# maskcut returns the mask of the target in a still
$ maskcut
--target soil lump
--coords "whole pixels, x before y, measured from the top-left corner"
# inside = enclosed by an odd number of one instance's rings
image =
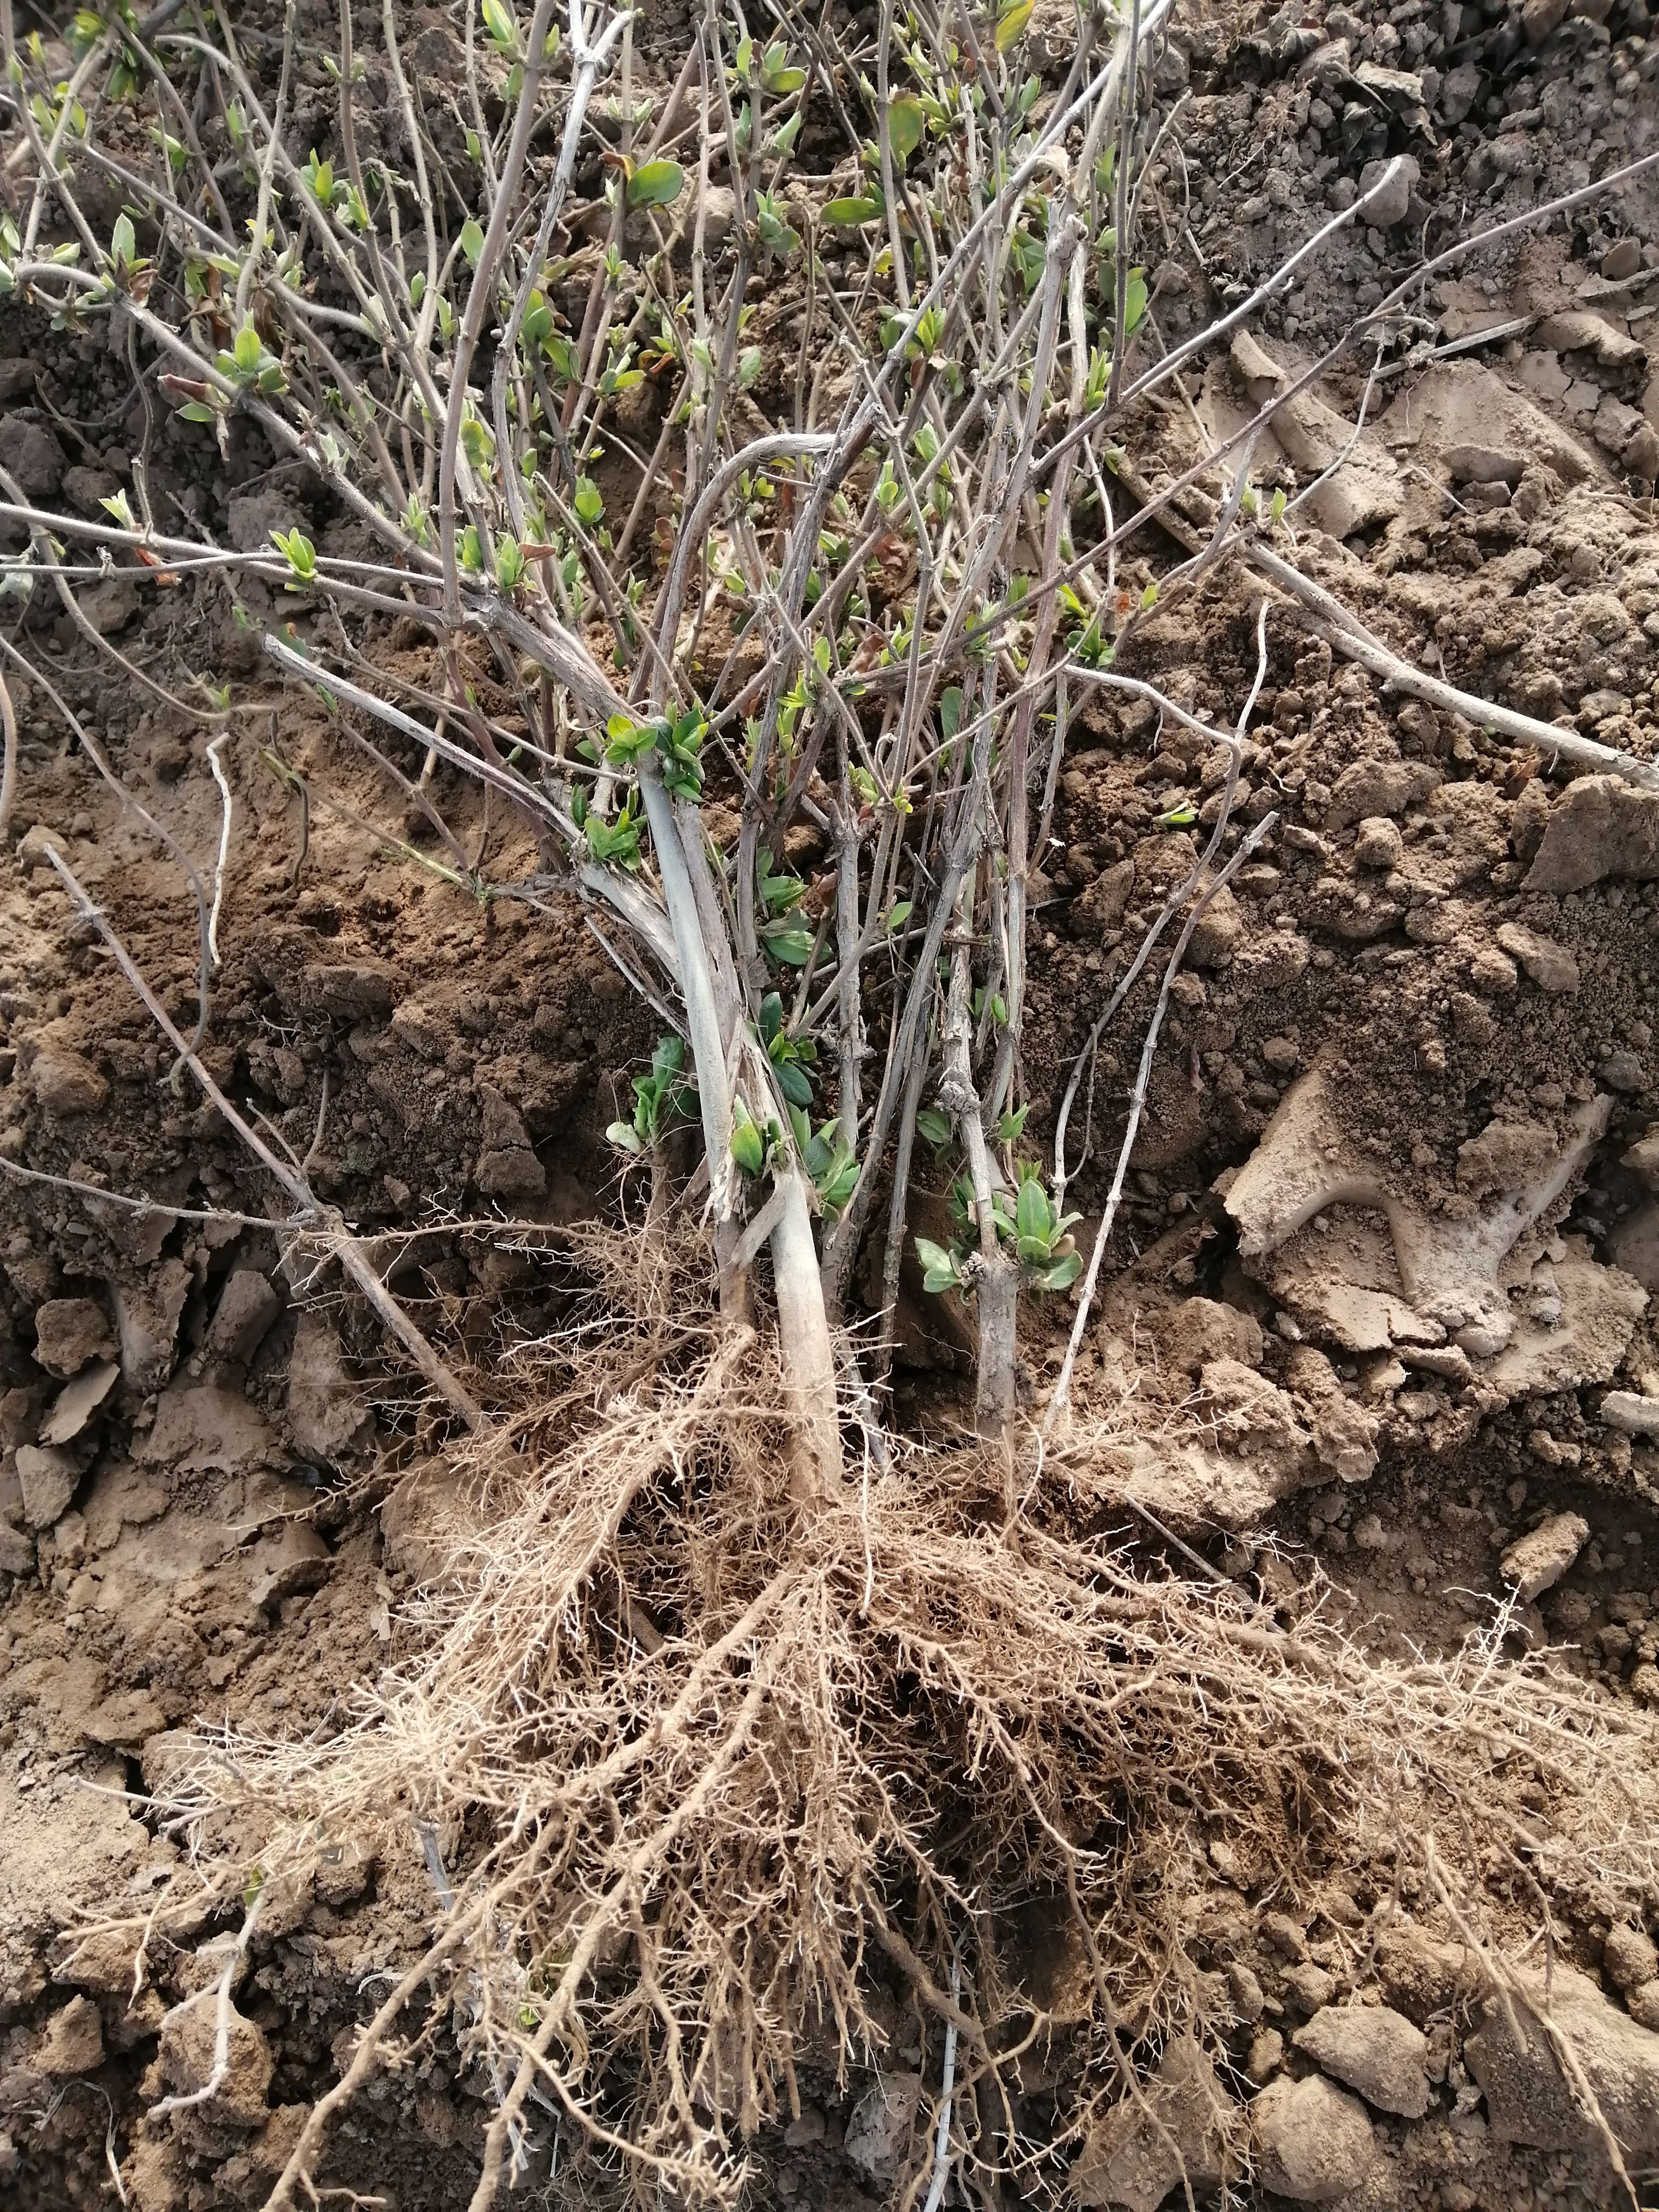
[[[1265,2187],[1296,2203],[1333,2203],[1362,2185],[1376,2159],[1372,2124],[1361,2101],[1316,2075],[1294,2081],[1280,2077],[1263,2089],[1250,2109],[1258,2153],[1257,2173]]]
[[[1315,2015],[1292,2039],[1296,2047],[1343,2084],[1358,2092],[1373,2108],[1411,2118],[1420,2118],[1428,2108],[1429,2087],[1425,2063],[1428,2042],[1419,2029],[1389,2007],[1354,2004],[1328,2008]]]
[[[76,1297],[47,1300],[35,1310],[36,1360],[51,1374],[64,1380],[78,1373],[92,1358],[108,1356],[114,1347],[108,1319],[102,1307],[92,1299]]]
[[[1529,1604],[1545,1591],[1553,1587],[1572,1565],[1590,1534],[1589,1524],[1582,1516],[1569,1512],[1552,1515],[1503,1553],[1499,1569],[1504,1581],[1512,1586],[1521,1604]]]

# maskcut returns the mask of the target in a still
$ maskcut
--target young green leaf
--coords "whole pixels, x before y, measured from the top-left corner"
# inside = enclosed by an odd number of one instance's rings
[[[740,1100],[734,1100],[734,1121],[731,1143],[732,1158],[746,1174],[755,1176],[760,1173],[764,1164],[766,1147],[763,1133]]]
[[[899,94],[890,100],[887,112],[888,135],[893,157],[902,165],[921,143],[925,131],[926,116],[921,101],[911,94]]]
[[[918,1236],[915,1240],[915,1249],[924,1271],[924,1288],[930,1292],[939,1293],[958,1285],[961,1279],[958,1266],[952,1252],[928,1239]]]
[[[772,194],[762,193],[757,196],[757,224],[763,246],[769,252],[787,254],[799,248],[799,234],[788,223]],[[799,109],[787,125],[773,137],[773,151],[778,154],[787,154],[792,149],[802,116]]]
[[[287,560],[290,572],[289,590],[298,590],[315,578],[315,550],[311,541],[296,527],[286,533],[273,528],[270,533],[272,542]]]
[[[614,823],[607,823],[591,812],[586,815],[583,827],[590,853],[600,865],[612,864],[630,873],[637,871],[641,864],[639,825],[631,813],[631,795]]]
[[[1022,1182],[1016,1204],[1015,1222],[1018,1237],[1023,1240],[1044,1240],[1049,1224],[1049,1208],[1046,1196],[1035,1179]]]
[[[759,854],[759,891],[769,915],[775,916],[787,913],[805,896],[806,885],[801,878],[792,874],[772,872],[770,852],[763,848]]]
[[[1148,291],[1144,269],[1133,268],[1128,273],[1125,293],[1125,336],[1133,333],[1145,317],[1148,304]]]
[[[1016,45],[1024,32],[1034,11],[1035,0],[1012,0],[1012,3],[1000,12],[995,35],[998,50],[1005,53]]]
[[[671,160],[657,160],[642,164],[629,179],[626,196],[629,207],[635,210],[670,204],[678,198],[684,185],[684,173],[680,164]]]
[[[611,715],[606,725],[607,740],[605,757],[612,765],[637,767],[640,761],[657,746],[662,726],[654,721],[637,722],[624,714]]]
[[[844,197],[833,199],[826,204],[823,210],[823,220],[830,224],[842,227],[860,227],[879,220],[884,211],[881,201],[862,197]]]
[[[952,1126],[949,1115],[939,1108],[925,1108],[919,1110],[916,1116],[916,1128],[934,1151],[941,1151],[951,1145],[952,1139]]]
[[[461,249],[471,267],[476,270],[478,264],[484,241],[483,229],[476,218],[469,218],[462,228],[459,237]]]
[[[805,70],[789,65],[787,47],[781,42],[775,42],[766,49],[761,65],[761,81],[765,91],[781,98],[799,89],[805,81]]]
[[[492,41],[503,54],[516,55],[518,49],[518,33],[516,22],[511,11],[502,4],[502,0],[481,0],[481,11],[487,32]]]
[[[857,1183],[860,1166],[852,1151],[840,1135],[838,1120],[827,1121],[815,1136],[808,1134],[804,1116],[792,1109],[792,1121],[805,1167],[817,1190],[825,1212],[832,1216],[842,1211]]]
[[[804,930],[796,927],[770,930],[764,934],[767,947],[775,959],[785,964],[804,969],[811,955],[813,939]]]

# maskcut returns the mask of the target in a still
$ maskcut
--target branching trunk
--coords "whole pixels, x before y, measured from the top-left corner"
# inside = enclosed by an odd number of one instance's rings
[[[734,1168],[732,1157],[732,1115],[726,1044],[721,1031],[712,970],[693,886],[671,799],[653,760],[647,758],[641,767],[640,785],[655,849],[666,909],[675,943],[697,1085],[715,1225],[716,1249],[724,1273],[731,1246],[734,1243]]]
[[[733,981],[726,988],[732,1020],[722,1024],[716,981],[721,961],[709,955],[693,872],[682,842],[680,821],[653,759],[646,758],[639,776],[674,936],[696,1070],[708,1170],[723,1310],[745,1319],[751,1310],[746,1266],[739,1264],[736,1171],[732,1149],[733,1115],[728,1069],[740,1057],[743,1040],[731,1032],[738,1018]],[[791,1162],[775,1170],[784,1206],[771,1240],[779,1328],[779,1351],[787,1396],[798,1425],[791,1490],[799,1498],[815,1500],[834,1486],[841,1469],[835,1362],[804,1179]],[[695,835],[699,827],[695,808],[684,811]]]

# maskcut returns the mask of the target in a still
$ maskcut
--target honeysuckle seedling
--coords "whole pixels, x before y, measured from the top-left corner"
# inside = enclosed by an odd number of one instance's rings
[[[290,574],[287,588],[291,591],[303,589],[315,583],[317,572],[315,548],[311,540],[296,526],[285,532],[273,527],[270,534],[272,544],[286,560]]]
[[[784,1027],[781,994],[773,991],[767,994],[761,1002],[758,1030],[786,1100],[791,1106],[805,1109],[811,1105],[813,1095],[812,1083],[805,1070],[817,1061],[817,1047],[811,1036],[793,1036]]]
[[[622,1151],[636,1157],[650,1153],[675,1121],[690,1117],[696,1084],[685,1073],[684,1042],[678,1035],[663,1036],[654,1049],[650,1073],[633,1078],[635,1103],[632,1121],[613,1121],[606,1129],[607,1139]]]

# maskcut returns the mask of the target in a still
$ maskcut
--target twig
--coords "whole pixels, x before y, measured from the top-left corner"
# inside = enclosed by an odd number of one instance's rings
[[[1250,830],[1229,860],[1193,905],[1170,959],[1146,1038],[1130,1100],[1128,1118],[1108,1198],[1077,1301],[1077,1310],[1066,1354],[1042,1425],[1046,1434],[1066,1404],[1077,1353],[1084,1335],[1103,1254],[1111,1232],[1144,1107],[1157,1042],[1172,982],[1194,930],[1211,901],[1277,825],[1278,817],[1271,812]]]
[[[12,698],[3,672],[0,672],[0,842],[7,834],[15,799],[17,756],[17,729]]]
[[[1368,630],[1346,606],[1262,544],[1249,544],[1245,556],[1250,564],[1295,597],[1316,618],[1311,624],[1334,648],[1392,687],[1473,724],[1538,749],[1542,754],[1615,775],[1648,789],[1659,789],[1659,765],[1582,736],[1577,732],[1465,693],[1405,661]]]
[[[212,902],[208,921],[207,941],[210,959],[215,969],[221,964],[217,944],[217,927],[224,887],[233,818],[233,796],[219,754],[228,738],[222,734],[210,742],[206,750],[206,757],[221,795],[222,810],[221,830],[215,871]]]
[[[939,2212],[948,2178],[952,2098],[957,2029],[954,2021],[949,2021],[945,2028],[942,2069],[941,2098],[936,2133],[933,2169],[923,2212]],[[960,1961],[953,1952],[950,1980],[950,1996],[954,2005],[960,1996]]]

